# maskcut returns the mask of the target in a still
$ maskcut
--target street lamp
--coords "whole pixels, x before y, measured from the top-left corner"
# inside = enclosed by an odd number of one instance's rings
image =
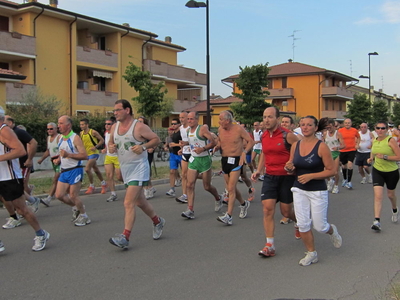
[[[371,68],[370,59],[371,55],[380,55],[376,52],[370,52],[372,53],[368,53],[369,61],[369,74],[368,76],[364,76],[364,75],[359,76],[359,78],[364,78],[364,79],[368,78],[369,80],[369,100],[371,103]]]
[[[209,2],[210,1],[206,0],[206,3],[193,0],[191,0],[187,2],[185,6],[189,8],[196,8],[205,7],[206,9],[206,61],[207,93],[206,103],[207,107],[207,124],[210,129],[211,129],[211,122],[210,101],[210,93],[211,95],[210,88],[210,65],[209,44]]]

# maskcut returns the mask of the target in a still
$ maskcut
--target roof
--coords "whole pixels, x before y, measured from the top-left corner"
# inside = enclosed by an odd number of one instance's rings
[[[10,1],[4,0],[0,0],[0,2],[2,2],[15,5],[20,5],[18,3]]]
[[[269,67],[270,71],[268,77],[296,76],[316,74],[324,74],[330,76],[334,76],[342,79],[348,81],[358,81],[358,79],[350,77],[350,76],[334,71],[305,64],[297,62],[289,62]],[[233,75],[221,80],[227,82],[232,82],[239,77],[239,73],[235,75]]]
[[[5,69],[0,68],[0,78],[4,78],[18,80],[22,80],[26,79],[26,76],[21,74],[21,73],[16,72],[11,70]],[[0,1],[4,1],[2,0],[0,0]]]

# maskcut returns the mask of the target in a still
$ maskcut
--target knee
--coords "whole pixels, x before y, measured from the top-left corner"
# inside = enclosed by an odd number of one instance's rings
[[[307,222],[299,222],[299,221],[298,219],[297,226],[299,227],[299,231],[302,232],[307,232],[311,230],[311,220]]]
[[[330,227],[331,226],[327,223],[323,224],[314,223],[314,228],[317,232],[322,233],[327,233],[329,231]]]

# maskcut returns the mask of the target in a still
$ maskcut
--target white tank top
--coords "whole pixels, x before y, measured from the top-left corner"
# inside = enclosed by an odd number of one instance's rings
[[[68,153],[75,154],[79,153],[78,149],[75,146],[73,142],[76,135],[76,133],[74,133],[66,140],[65,141],[63,137],[61,137],[59,142],[58,145],[59,150],[63,150],[67,152]],[[61,169],[68,169],[83,165],[81,160],[77,160],[73,158],[65,158],[61,157]]]
[[[331,151],[339,151],[340,143],[337,137],[337,129],[331,137],[329,134],[329,132],[326,132],[325,138],[325,142]]]
[[[263,133],[260,129],[257,133],[257,131],[253,130],[253,135],[255,143],[256,142],[261,141],[261,137]],[[262,143],[256,143],[253,147],[254,150],[261,150],[262,148]]]
[[[50,142],[51,138],[49,135],[47,142],[47,149],[49,150],[49,154],[51,158],[59,156],[59,154],[58,139],[60,135],[58,133],[57,135],[52,142],[51,140]]]
[[[139,145],[143,144],[143,142],[136,140],[133,135],[134,130],[136,125],[138,121],[135,119],[126,133],[122,135],[118,135],[118,130],[121,122],[117,122],[114,133],[114,142],[117,146],[118,159],[120,164],[121,173],[125,184],[127,184],[132,181],[148,181],[150,178],[150,169],[148,161],[148,156],[147,151],[143,151],[140,155],[136,154],[129,149],[135,145]]]
[[[201,127],[201,125],[198,125],[195,131],[192,133],[190,128],[187,130],[189,143],[191,150],[191,155],[194,157],[204,157],[209,155],[209,153],[208,151],[204,151],[199,154],[193,151],[195,147],[199,147],[202,148],[206,146],[207,139],[199,136],[199,132]]]
[[[107,130],[107,132],[105,132],[105,146],[107,150],[107,156],[113,157],[117,157],[118,156],[117,153],[110,153],[108,148],[108,144],[110,139],[110,134]]]
[[[189,126],[185,127],[184,128],[182,124],[180,127],[180,131],[182,139],[182,141],[187,142],[189,141],[188,138],[187,132],[189,128]],[[182,150],[182,154],[191,154],[191,150],[190,145],[185,145],[187,146],[183,146]]]
[[[21,179],[23,178],[19,162],[19,158],[15,158],[15,159],[0,162],[0,181],[5,181],[15,179]],[[0,155],[2,155],[10,152],[10,149],[5,145],[1,143],[0,144]],[[0,132],[7,125],[3,124],[0,128]]]
[[[361,131],[359,131],[360,136],[360,140],[359,147],[357,150],[358,152],[363,153],[370,153],[372,149],[367,147],[371,147],[372,143],[372,141],[370,136],[370,132],[368,129],[367,132],[364,134],[361,133]]]

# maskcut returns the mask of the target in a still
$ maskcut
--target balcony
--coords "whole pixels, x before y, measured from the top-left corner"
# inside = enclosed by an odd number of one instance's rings
[[[187,68],[179,66],[172,65],[156,60],[150,60],[146,59],[144,62],[144,69],[152,74],[155,79],[159,79],[164,80],[169,82],[184,83],[193,84],[206,85],[206,74],[196,72],[194,69]]]
[[[103,106],[104,107],[114,107],[115,101],[119,100],[118,99],[118,93],[99,91],[94,91],[86,89],[77,89],[77,105]]]
[[[294,98],[293,88],[283,88],[281,89],[268,89],[267,91],[270,93],[267,99],[285,99]]]
[[[6,85],[6,95],[7,103],[18,103],[18,104],[23,102],[23,96],[36,89],[35,85],[26,84],[17,82],[13,83],[14,82],[7,82]]]
[[[0,32],[0,58],[5,61],[10,61],[19,60],[23,58],[36,58],[36,38],[34,37],[24,35],[14,32]]]
[[[334,86],[332,87],[322,87],[322,97],[327,98],[329,98],[339,100],[349,100],[353,99],[353,97],[354,93],[351,91],[343,87],[338,87]]]
[[[85,46],[77,46],[76,52],[77,56],[77,61],[80,62],[100,65],[114,68],[118,68],[118,54],[110,51],[104,50],[93,49]]]
[[[346,118],[343,116],[346,115],[347,112],[345,111],[322,111],[322,113],[321,117],[326,117],[336,119],[342,119]]]

